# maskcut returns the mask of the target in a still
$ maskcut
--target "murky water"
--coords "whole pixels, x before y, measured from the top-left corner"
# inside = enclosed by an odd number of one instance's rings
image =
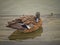
[[[13,29],[6,27],[8,21],[12,20],[13,19],[18,18],[18,16],[14,16],[10,17],[12,16],[8,17],[9,16],[3,17],[5,16],[1,17],[0,18],[0,41],[6,41],[11,40],[15,40],[19,41],[17,40],[24,41],[31,41],[29,40],[34,41],[47,41],[60,40],[60,18],[56,18],[58,17],[57,16],[59,17],[59,15],[58,15],[56,16],[55,14],[54,16],[50,16],[42,17],[41,16],[43,23],[42,27],[37,30],[37,31],[30,33],[26,34],[22,33],[15,29]]]
[[[59,15],[60,11],[60,4],[59,6],[60,2],[59,4],[60,0],[0,0],[0,41],[4,41],[3,42],[2,45],[3,45],[3,43],[9,45],[7,44],[12,44],[13,45],[13,43],[16,43],[14,45],[18,45],[16,44],[20,45],[18,44],[29,45],[27,44],[33,45],[37,45],[41,44],[42,45],[46,45],[44,44],[48,45],[48,43],[51,44],[49,43],[54,43],[54,45],[58,43],[60,43],[59,40],[60,42],[60,13]],[[41,14],[41,18],[43,22],[43,23],[42,27],[37,30],[37,31],[30,33],[26,34],[22,33],[15,29],[13,29],[6,27],[8,21],[10,21],[16,18],[19,18],[20,15],[27,14],[35,14],[35,12],[37,12],[38,10]],[[50,16],[51,11],[52,12],[56,14],[52,16]],[[49,15],[45,15],[45,14],[49,14]],[[56,43],[54,42],[56,41]],[[5,40],[5,43],[4,42]]]

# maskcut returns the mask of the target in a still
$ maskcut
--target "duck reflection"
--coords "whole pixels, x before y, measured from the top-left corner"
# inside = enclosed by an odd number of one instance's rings
[[[41,26],[39,29],[34,32],[28,33],[23,33],[18,30],[17,30],[11,34],[8,38],[10,39],[8,40],[18,40],[16,39],[20,40],[23,40],[32,38],[32,39],[38,36],[41,36],[42,31],[43,33],[43,28]]]

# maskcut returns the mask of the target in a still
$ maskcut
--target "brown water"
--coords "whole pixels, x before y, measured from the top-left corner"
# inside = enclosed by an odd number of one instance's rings
[[[60,0],[0,0],[0,45],[59,45],[60,43],[60,13],[59,15],[60,11],[60,7],[59,3],[60,5]],[[26,14],[30,15],[28,14],[33,14],[34,16],[35,12],[37,12],[38,10],[41,14],[41,16],[43,23],[42,27],[37,30],[37,31],[30,33],[26,34],[22,33],[15,29],[13,29],[6,27],[7,23],[7,22],[19,17],[21,15]],[[52,12],[56,14],[56,15],[53,16],[47,15],[44,14],[50,14]]]

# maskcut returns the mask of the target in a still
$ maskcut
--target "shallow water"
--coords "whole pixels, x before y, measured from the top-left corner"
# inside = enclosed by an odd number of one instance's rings
[[[60,11],[60,7],[59,3],[60,5],[60,0],[0,0],[0,44],[3,45],[40,45],[38,44],[43,45],[59,45],[60,43],[60,13],[59,15]],[[22,33],[15,29],[13,29],[6,27],[8,21],[10,21],[16,18],[19,18],[20,15],[27,14],[28,15],[33,14],[34,16],[35,12],[37,12],[38,10],[41,14],[41,18],[43,22],[41,29],[40,27],[39,30],[36,31],[31,33],[26,34]],[[51,11],[52,12],[55,14],[52,16],[50,16]],[[49,15],[44,15],[47,14]]]

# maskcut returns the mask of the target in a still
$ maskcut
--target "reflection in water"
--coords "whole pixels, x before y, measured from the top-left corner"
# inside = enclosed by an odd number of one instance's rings
[[[37,36],[41,36],[42,31],[43,33],[43,28],[41,26],[37,31],[29,33],[23,33],[18,30],[17,30],[11,34],[8,38],[10,39],[8,40],[18,40],[16,39],[20,40],[23,40],[32,38],[32,39],[36,37]]]

